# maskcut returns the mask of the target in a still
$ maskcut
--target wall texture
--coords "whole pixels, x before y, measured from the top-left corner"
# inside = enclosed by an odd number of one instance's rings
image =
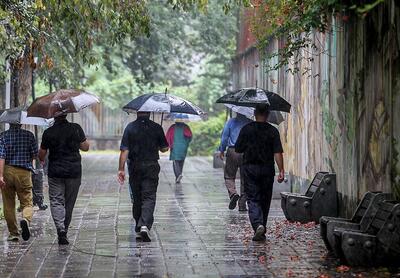
[[[349,214],[364,192],[370,190],[400,193],[400,56],[400,2],[393,0],[387,0],[364,19],[356,18],[349,22],[344,23],[333,18],[330,33],[313,33],[313,40],[319,49],[318,53],[308,48],[301,53],[304,57],[313,56],[314,62],[304,60],[301,65],[302,72],[308,73],[290,74],[285,67],[277,71],[266,72],[264,63],[260,61],[258,50],[253,45],[244,49],[239,43],[237,56],[234,60],[233,73],[234,87],[255,86],[257,81],[258,86],[283,95],[292,105],[292,111],[280,127],[281,137],[284,144],[286,169],[290,172],[295,189],[319,170],[329,170],[337,173],[340,201],[344,203],[342,214]],[[280,42],[272,39],[265,52],[272,53],[278,49]],[[240,33],[238,42],[248,41],[241,36],[248,36],[248,32]],[[248,30],[246,20],[241,20],[241,30]]]

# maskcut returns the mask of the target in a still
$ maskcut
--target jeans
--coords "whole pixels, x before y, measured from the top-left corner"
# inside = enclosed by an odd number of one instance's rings
[[[174,160],[173,163],[173,168],[176,179],[177,178],[181,175],[182,175],[183,169],[184,164],[185,160]]]
[[[52,217],[56,227],[58,233],[63,232],[67,232],[72,218],[72,214],[75,203],[78,195],[81,182],[81,178],[53,178],[49,177],[48,180],[49,188],[49,192],[50,206]]]
[[[133,209],[133,214],[136,224],[135,231],[140,232],[140,227],[145,226],[150,230],[154,221],[154,213],[156,202],[156,195],[159,178],[160,167],[157,161],[149,161],[147,162],[134,162],[129,164],[130,169],[129,183],[132,191],[134,200]]]
[[[243,169],[245,184],[245,190],[247,197],[248,211],[251,224],[254,232],[260,224],[266,227],[272,197],[274,178],[274,176],[271,172],[270,167],[263,165],[253,165],[244,165]]]
[[[228,148],[226,155],[226,161],[224,171],[225,185],[228,191],[229,197],[232,197],[232,195],[237,194],[236,186],[235,183],[237,171],[240,170],[240,191],[239,208],[245,208],[246,196],[244,189],[244,182],[242,170],[241,165],[242,165],[243,155],[235,152],[234,148]]]
[[[17,194],[17,196],[20,202],[20,206],[22,211],[22,217],[31,222],[33,214],[32,187],[31,172],[27,170],[21,168],[5,165],[4,170],[4,178],[6,185],[2,190],[2,194],[4,214],[8,229],[11,235],[15,236],[19,235],[17,223],[15,202],[15,198]]]

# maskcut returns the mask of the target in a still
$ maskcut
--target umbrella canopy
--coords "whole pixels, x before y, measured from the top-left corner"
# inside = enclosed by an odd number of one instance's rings
[[[238,106],[230,104],[224,104],[225,106],[235,112],[243,115],[250,119],[254,120],[254,112],[255,108],[242,106]],[[277,111],[270,111],[269,116],[267,121],[270,123],[278,125],[284,121],[284,118],[281,112]]]
[[[166,115],[165,120],[169,121],[186,122],[190,122],[206,120],[207,119],[207,115],[205,114],[200,116],[200,115],[187,114],[179,113],[170,113]]]
[[[83,109],[91,105],[96,103],[100,103],[100,99],[96,96],[92,94],[82,90],[70,89],[62,89],[49,94],[38,98],[29,106],[28,110],[28,116],[33,116],[45,118],[50,118],[59,116],[65,114],[78,112]]]
[[[202,116],[206,113],[197,106],[188,101],[176,96],[170,94],[162,93],[151,93],[142,95],[134,99],[122,108],[124,111],[129,113],[134,112],[145,112],[168,113],[178,113],[196,115]]]
[[[290,112],[291,105],[283,98],[277,94],[260,88],[243,88],[225,95],[220,98],[215,102],[219,103],[232,104],[234,105],[250,107],[254,107],[258,104],[263,103],[268,104],[271,111],[275,111]]]
[[[53,120],[51,119],[46,119],[39,117],[28,117],[27,115],[27,111],[22,107],[18,107],[16,108],[8,109],[3,112],[0,116],[0,123],[18,124],[25,125],[30,125],[47,126],[51,125],[51,124]]]

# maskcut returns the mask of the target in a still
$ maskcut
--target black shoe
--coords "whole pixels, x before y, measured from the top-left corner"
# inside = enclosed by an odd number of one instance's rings
[[[243,206],[239,205],[239,212],[246,212],[247,210],[246,205]]]
[[[146,226],[142,226],[140,231],[141,237],[144,242],[151,242],[151,240],[149,236],[149,231],[147,227]]]
[[[257,229],[256,230],[255,234],[252,239],[254,241],[262,241],[266,240],[265,233],[265,227],[263,225],[259,225]]]
[[[20,222],[20,226],[22,230],[22,236],[23,240],[27,241],[28,239],[29,241],[30,236],[30,232],[29,225],[28,221],[26,219],[22,219]]]
[[[58,235],[58,244],[61,245],[68,245],[69,243],[68,239],[67,238],[67,233],[65,232],[59,232]]]
[[[238,194],[235,194],[231,196],[229,205],[229,209],[231,210],[235,209],[238,201],[240,197]]]
[[[39,210],[45,210],[49,207],[48,206],[42,203],[43,204],[39,204],[38,206]]]

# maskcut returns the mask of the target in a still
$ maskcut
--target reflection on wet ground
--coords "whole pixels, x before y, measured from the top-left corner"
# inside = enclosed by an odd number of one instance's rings
[[[213,170],[210,158],[190,158],[185,165],[184,178],[181,184],[175,184],[171,165],[164,157],[161,161],[162,169],[158,194],[155,225],[151,233],[152,243],[136,242],[133,230],[134,223],[131,214],[131,204],[127,186],[120,188],[116,181],[117,156],[109,154],[89,154],[84,157],[84,176],[80,194],[76,206],[69,237],[73,244],[67,247],[58,247],[56,240],[56,233],[50,215],[50,211],[37,211],[32,225],[33,237],[29,242],[9,243],[5,240],[7,233],[4,220],[0,222],[0,232],[2,240],[0,244],[0,277],[129,277],[147,274],[152,277],[216,277],[220,276],[233,277],[243,276],[276,277],[390,277],[397,275],[387,269],[375,269],[349,268],[340,266],[336,260],[328,257],[319,234],[318,226],[293,224],[285,222],[278,199],[273,201],[268,228],[268,240],[264,243],[255,243],[251,242],[252,232],[248,222],[247,214],[227,210],[228,200],[221,169]]]

